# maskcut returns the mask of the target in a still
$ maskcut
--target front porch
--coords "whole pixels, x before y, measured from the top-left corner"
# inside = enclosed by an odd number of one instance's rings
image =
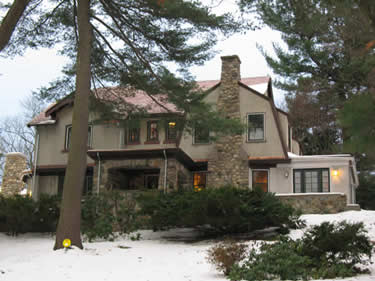
[[[202,169],[180,149],[163,149],[141,150],[129,150],[123,149],[121,150],[89,150],[88,155],[96,161],[93,176],[93,186],[94,191],[119,189],[117,190],[164,190],[166,191],[192,188],[193,180],[193,171]]]

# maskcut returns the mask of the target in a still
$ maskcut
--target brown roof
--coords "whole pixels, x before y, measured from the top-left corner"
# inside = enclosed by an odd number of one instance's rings
[[[128,87],[107,87],[98,89],[94,92],[98,97],[111,102],[118,102],[119,110],[123,107],[132,107],[133,109],[144,110],[149,114],[178,113],[183,113],[178,111],[175,105],[168,102],[165,95],[159,95],[151,97],[144,92],[143,91]],[[42,112],[31,120],[27,125],[30,126],[53,124],[54,120],[51,118],[51,114],[59,109],[63,106],[69,104],[73,101],[68,99],[50,105]],[[267,83],[271,80],[269,76],[263,76],[259,77],[242,78],[241,82],[248,86],[265,83]],[[198,86],[204,91],[216,86],[220,83],[220,80],[197,81]]]

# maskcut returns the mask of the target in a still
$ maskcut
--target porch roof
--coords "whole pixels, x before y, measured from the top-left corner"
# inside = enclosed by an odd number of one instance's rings
[[[108,160],[131,159],[156,158],[164,158],[164,152],[168,158],[174,158],[177,160],[190,170],[201,170],[205,164],[201,162],[196,162],[192,159],[182,150],[178,148],[158,148],[156,149],[95,149],[87,151],[88,156],[95,160]]]

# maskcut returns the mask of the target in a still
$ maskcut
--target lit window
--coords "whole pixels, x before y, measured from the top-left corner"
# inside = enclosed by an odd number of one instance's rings
[[[194,144],[204,144],[209,143],[209,129],[205,127],[196,125],[194,131]]]
[[[169,140],[176,140],[177,136],[177,131],[176,122],[172,121],[168,122],[166,134],[166,139]]]
[[[194,173],[194,178],[193,187],[195,191],[200,191],[206,187],[206,173],[200,172],[198,173]]]
[[[252,173],[252,185],[253,189],[258,187],[262,189],[264,192],[268,192],[268,170],[253,170]]]
[[[69,150],[71,144],[71,140],[72,126],[70,125],[66,127],[65,144],[65,149],[68,150]],[[88,128],[88,133],[87,146],[90,147],[91,147],[92,129],[92,125],[89,125]]]
[[[256,141],[263,140],[265,139],[264,132],[264,113],[257,113],[255,114],[249,114],[248,117],[248,141]]]
[[[147,124],[147,140],[150,141],[157,141],[158,139],[158,122],[156,121],[149,121]]]
[[[308,193],[325,192],[329,192],[330,188],[329,175],[329,168],[323,169],[294,169],[294,193]]]
[[[136,143],[140,141],[140,129],[138,128],[130,128],[128,132],[129,132],[128,135],[128,142],[131,143]]]

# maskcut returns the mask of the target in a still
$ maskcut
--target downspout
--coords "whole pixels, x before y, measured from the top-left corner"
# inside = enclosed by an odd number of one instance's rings
[[[97,152],[98,162],[98,169],[97,184],[97,194],[99,194],[100,185],[101,171],[101,161],[100,157],[99,152]]]
[[[36,128],[35,130],[37,134],[36,137],[36,147],[35,152],[34,167],[33,176],[31,192],[32,192],[32,197],[36,195],[35,189],[36,175],[36,167],[38,158],[39,146],[39,136],[40,136]]]
[[[163,152],[165,160],[164,163],[165,163],[164,168],[164,193],[166,193],[167,187],[167,167],[168,161],[166,153],[166,151],[164,148]]]

